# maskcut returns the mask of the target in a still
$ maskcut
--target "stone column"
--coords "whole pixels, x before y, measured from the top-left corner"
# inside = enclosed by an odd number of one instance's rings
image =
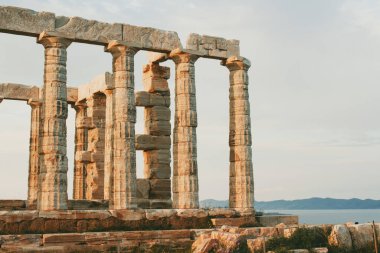
[[[157,63],[151,63],[144,66],[143,71],[143,81],[145,92],[136,93],[136,104],[139,105],[140,99],[144,97],[150,102],[145,104],[144,116],[145,124],[145,134],[136,136],[136,144],[138,149],[143,150],[144,158],[144,177],[149,183],[148,201],[150,208],[172,208],[171,191],[171,170],[170,166],[171,158],[171,125],[170,120],[171,116],[170,107],[170,92],[168,84],[168,80],[170,76],[170,68],[161,66]],[[145,201],[139,198],[140,203]]]
[[[104,156],[105,140],[104,142],[105,134],[106,108],[106,96],[101,93],[94,93],[91,97],[87,99],[87,116],[91,123],[91,126],[88,130],[87,150],[91,156],[90,161],[86,164],[85,193],[85,199],[89,200],[98,199],[104,199]]]
[[[109,201],[110,195],[111,173],[111,172],[113,168],[113,106],[113,98],[112,93],[113,95],[113,90],[111,89],[107,89],[106,91],[105,89],[106,101],[106,112],[105,135],[105,144],[104,171],[104,199]]]
[[[42,91],[41,122],[39,144],[39,165],[40,163],[38,194],[38,200],[37,205],[39,210],[62,210],[67,209],[67,168],[68,170],[67,158],[66,121],[68,112],[67,103],[66,70],[66,65],[67,55],[66,48],[70,45],[70,41],[62,38],[50,36],[43,32],[38,38],[38,42],[44,46],[45,52],[44,85]]]
[[[84,182],[85,176],[85,170],[86,162],[83,158],[83,154],[87,149],[87,141],[86,106],[85,102],[78,102],[72,107],[76,110],[75,127],[75,151],[74,172],[73,195],[73,199],[85,199],[84,192],[85,194],[85,186]]]
[[[175,111],[173,141],[173,158],[174,162],[173,167],[173,208],[199,208],[197,159],[196,138],[197,117],[196,104],[195,77],[195,69],[194,64],[198,57],[186,52],[175,50],[169,55],[175,63],[176,74],[175,81]]]
[[[31,122],[30,135],[29,158],[29,163],[28,186],[28,196],[27,205],[31,208],[35,208],[37,204],[38,186],[38,181],[39,159],[39,144],[38,146],[39,138],[40,112],[41,105],[40,101],[29,100],[28,103],[31,107]]]
[[[113,58],[113,73],[114,77],[113,104],[112,106],[113,110],[113,168],[111,174],[111,186],[109,202],[110,204],[110,209],[115,209],[136,208],[136,161],[135,138],[135,132],[136,112],[134,90],[134,56],[137,50],[116,41],[111,41],[105,50],[112,54]]]
[[[251,126],[250,113],[250,107],[248,89],[248,76],[247,72],[250,66],[250,62],[246,59],[241,57],[231,57],[226,60],[225,64],[230,71],[230,93],[229,97],[230,101],[230,130],[229,135],[230,157],[230,187],[229,204],[230,208],[253,208],[254,202],[254,184],[253,177],[252,154],[251,146],[252,146]]]

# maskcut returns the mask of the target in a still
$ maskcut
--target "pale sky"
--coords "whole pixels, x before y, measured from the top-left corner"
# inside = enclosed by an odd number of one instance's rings
[[[253,156],[256,200],[293,199],[315,197],[351,198],[351,197],[380,199],[380,42],[380,1],[340,0],[245,0],[241,1],[209,0],[136,0],[126,1],[64,0],[0,0],[0,5],[12,5],[36,10],[53,12],[57,15],[76,16],[108,22],[118,22],[177,31],[184,46],[186,39],[191,32],[240,40],[241,55],[251,60],[250,83],[251,114],[253,130]],[[215,60],[201,59],[196,62],[196,75],[198,122],[198,155],[200,198],[228,199],[228,70]],[[0,106],[0,199],[27,199],[28,149],[30,121],[30,108],[25,102],[5,100]],[[43,74],[43,47],[35,42],[35,38],[0,33],[0,83],[9,82],[41,86]],[[68,86],[76,86],[87,82],[97,75],[111,70],[111,56],[100,46],[73,43],[68,50]],[[69,195],[72,196],[74,110],[70,108],[68,123]],[[147,62],[145,53],[141,51],[136,56],[135,72],[136,90],[142,90],[141,78],[142,66]],[[174,63],[166,62],[172,69],[170,85],[174,97]],[[142,176],[142,155],[138,154],[138,175]],[[136,133],[143,133],[142,123],[137,126]],[[138,120],[143,119],[142,110],[138,110]]]

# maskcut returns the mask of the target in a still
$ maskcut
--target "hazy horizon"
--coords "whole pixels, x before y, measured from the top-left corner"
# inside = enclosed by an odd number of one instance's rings
[[[340,198],[380,199],[379,181],[380,175],[380,84],[380,2],[373,0],[307,0],[243,0],[234,2],[223,0],[162,1],[158,4],[152,0],[113,1],[35,0],[0,0],[0,5],[10,5],[41,11],[53,12],[57,15],[76,16],[112,23],[118,22],[176,31],[184,46],[189,33],[196,33],[240,40],[241,55],[251,60],[253,66],[249,69],[255,191],[255,199],[263,200],[292,199],[304,199],[313,196]],[[228,199],[229,160],[228,133],[228,70],[216,60],[200,59],[195,63],[196,75],[198,122],[197,134],[200,199]],[[0,199],[26,199],[27,190],[30,108],[25,102],[4,100],[0,105]],[[0,33],[0,84],[9,82],[41,86],[43,81],[43,47],[36,43],[36,38]],[[102,46],[72,43],[68,49],[68,86],[78,86],[107,71],[111,72],[111,55],[104,52]],[[72,193],[74,130],[74,110],[69,107],[68,129],[69,197]],[[142,66],[148,62],[145,53],[141,51],[135,56],[135,74],[136,90],[142,90]],[[174,98],[174,65],[170,60],[163,65],[171,67],[170,87]],[[143,133],[142,110],[138,109],[136,133]],[[142,155],[138,152],[138,176],[142,176]]]

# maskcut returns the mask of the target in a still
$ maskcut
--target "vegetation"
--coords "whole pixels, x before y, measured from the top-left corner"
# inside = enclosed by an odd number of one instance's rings
[[[265,246],[267,251],[271,250],[277,253],[284,253],[291,249],[309,249],[319,247],[326,247],[329,249],[329,253],[374,253],[374,250],[372,244],[367,247],[359,249],[355,249],[349,250],[331,246],[328,245],[328,235],[331,231],[326,231],[321,228],[315,227],[311,228],[300,228],[293,233],[291,237],[287,238],[283,237],[276,237],[269,239]]]

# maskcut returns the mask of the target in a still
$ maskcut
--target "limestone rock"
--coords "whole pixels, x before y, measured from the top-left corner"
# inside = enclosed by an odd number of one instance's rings
[[[204,253],[215,252],[219,247],[219,245],[218,240],[210,238],[206,238],[200,242],[194,242],[192,246],[192,253]]]
[[[368,245],[373,243],[373,229],[372,224],[368,223],[363,223],[365,224],[353,224],[347,225],[349,232],[351,235],[352,242],[352,246],[355,248],[360,248],[368,246]],[[379,230],[377,232],[379,235]]]
[[[328,238],[328,241],[330,245],[336,246],[344,248],[351,249],[353,245],[352,246],[352,241],[350,232],[347,226],[345,225],[334,225],[332,229],[332,231]]]
[[[264,243],[270,238],[266,237],[258,237],[254,239],[247,239],[247,245],[249,250],[254,253],[255,252],[259,252],[263,249],[264,245]]]
[[[216,239],[226,252],[241,252],[241,249],[246,245],[246,241],[244,237],[239,234],[232,233],[226,232],[213,231],[211,234],[211,239]]]

